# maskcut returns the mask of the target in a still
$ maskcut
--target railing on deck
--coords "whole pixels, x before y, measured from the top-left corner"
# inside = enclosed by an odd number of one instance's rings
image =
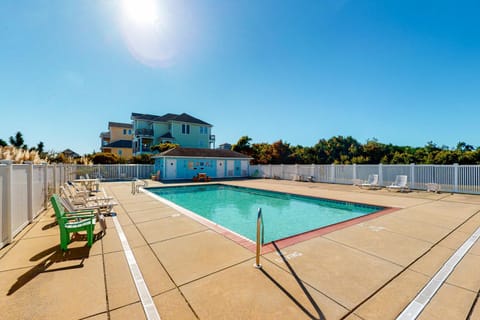
[[[263,267],[260,263],[261,247],[264,243],[264,228],[263,217],[261,208],[258,208],[257,220],[256,223],[257,227],[256,232],[256,261],[254,265],[255,268],[260,269]]]
[[[394,182],[397,175],[407,175],[410,189],[427,190],[427,184],[435,183],[439,185],[441,191],[447,192],[480,194],[480,165],[418,165],[414,164],[404,165],[385,165],[381,164],[375,165],[333,165],[250,165],[250,174],[255,177],[260,177],[276,179],[309,181],[329,183],[346,184],[352,184],[358,180],[367,180],[369,174],[378,174],[379,178],[379,185],[386,186]]]

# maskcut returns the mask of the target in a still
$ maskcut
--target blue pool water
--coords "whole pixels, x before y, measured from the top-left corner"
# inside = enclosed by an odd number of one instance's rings
[[[211,185],[152,188],[147,189],[153,193],[247,238],[255,242],[256,234],[256,223],[258,207],[262,209],[264,224],[264,239],[266,243],[295,235],[379,211],[385,208],[375,206],[295,195],[249,188],[213,184]]]

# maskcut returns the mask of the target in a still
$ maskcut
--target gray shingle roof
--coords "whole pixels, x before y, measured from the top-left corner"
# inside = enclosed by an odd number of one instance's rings
[[[184,148],[178,147],[173,149],[168,150],[161,153],[155,157],[162,157],[166,156],[171,157],[191,157],[214,158],[231,158],[246,159],[250,159],[251,157],[231,150],[219,149],[194,148]]]
[[[130,140],[118,140],[104,146],[105,147],[122,148],[132,148],[132,141]]]
[[[123,123],[113,122],[109,122],[108,125],[108,127],[114,126],[115,127],[129,128],[133,128],[133,125],[130,123]]]
[[[132,113],[131,118],[133,120],[137,119],[138,120],[144,120],[160,122],[167,122],[172,121],[185,122],[205,125],[210,126],[212,125],[208,123],[192,116],[186,113],[183,113],[179,115],[170,113],[168,113],[162,116],[159,116],[148,114]]]
[[[168,139],[173,139],[173,137],[170,132],[168,132],[166,133],[159,138],[167,138],[165,139],[170,138]]]

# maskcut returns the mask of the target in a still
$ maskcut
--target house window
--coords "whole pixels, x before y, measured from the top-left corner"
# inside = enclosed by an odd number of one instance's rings
[[[127,130],[125,129],[123,129],[123,134],[126,135]]]
[[[188,124],[182,124],[182,134],[190,134],[190,125]]]
[[[129,136],[130,135],[132,134],[132,130],[130,128],[128,131]]]
[[[118,150],[118,154],[120,157],[123,153],[123,151],[122,150]]]

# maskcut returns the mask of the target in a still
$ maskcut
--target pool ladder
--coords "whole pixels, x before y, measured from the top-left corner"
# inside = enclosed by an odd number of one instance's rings
[[[260,263],[261,245],[265,244],[264,243],[264,228],[263,217],[261,208],[258,208],[257,221],[256,243],[256,261],[254,265],[255,268],[260,269],[263,267]]]

